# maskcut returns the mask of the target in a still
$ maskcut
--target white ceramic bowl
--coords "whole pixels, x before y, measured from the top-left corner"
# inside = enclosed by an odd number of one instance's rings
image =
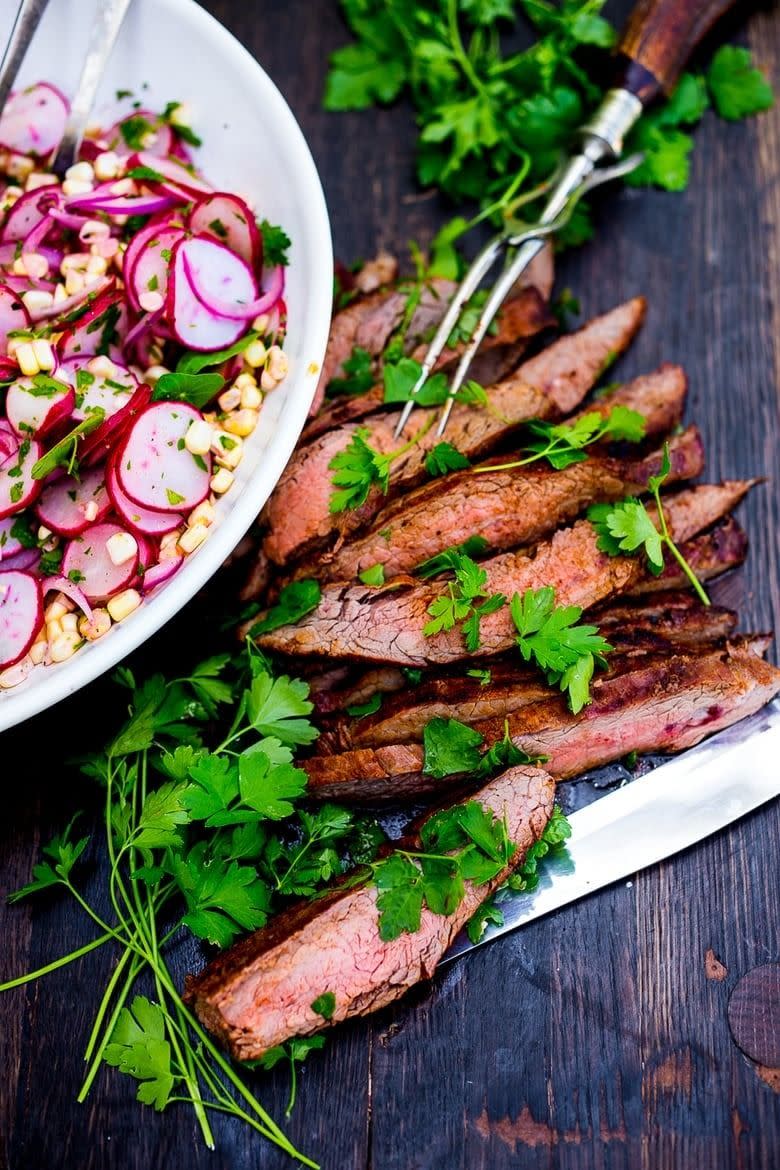
[[[197,159],[205,174],[217,187],[244,195],[260,216],[282,224],[292,239],[286,289],[289,325],[285,346],[290,362],[290,376],[266,401],[257,430],[249,440],[232,489],[220,503],[218,520],[205,543],[186,560],[180,572],[102,639],[85,646],[68,662],[35,669],[23,684],[0,692],[0,731],[26,719],[79,689],[121,660],[187,604],[219,567],[247,530],[277,482],[300,434],[313,396],[327,340],[332,296],[332,255],[328,217],[319,178],[301,130],[277,88],[248,52],[216,21],[191,0],[133,0],[95,106],[96,120],[109,125],[118,109],[114,91],[131,88],[146,107],[162,109],[169,100],[186,101],[192,108],[192,121],[204,142]],[[42,79],[54,82],[68,95],[73,95],[95,8],[94,0],[51,0],[20,75],[19,85]],[[0,37],[4,37],[14,4],[0,18]]]

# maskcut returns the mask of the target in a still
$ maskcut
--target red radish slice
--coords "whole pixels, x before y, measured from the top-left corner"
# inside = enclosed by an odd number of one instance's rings
[[[127,251],[123,271],[128,297],[136,310],[141,311],[140,298],[149,293],[156,293],[165,299],[173,249],[177,242],[184,238],[185,233],[178,227],[157,227],[150,232],[148,227],[138,236],[143,236],[143,244]]]
[[[246,320],[231,320],[218,316],[206,308],[196,295],[185,273],[182,249],[188,241],[182,240],[174,247],[172,274],[169,280],[166,302],[166,316],[176,338],[189,349],[208,352],[226,347],[238,339],[246,329]]]
[[[82,472],[80,480],[67,476],[45,488],[36,504],[37,515],[45,526],[60,535],[71,536],[79,535],[92,524],[102,520],[108,513],[111,507],[111,499],[105,485],[103,468],[91,468]]]
[[[76,397],[73,387],[52,377],[39,375],[34,377],[20,377],[8,387],[5,405],[8,420],[20,438],[32,435],[40,439],[69,417],[75,405]]]
[[[31,323],[29,315],[18,294],[6,284],[0,284],[0,347],[4,352],[7,348],[8,335],[11,331],[28,329]]]
[[[105,458],[121,441],[125,433],[137,417],[147,406],[151,399],[151,388],[141,383],[127,404],[101,423],[99,427],[85,437],[80,446],[80,462],[86,466],[91,466]]]
[[[28,571],[34,571],[38,566],[42,555],[40,549],[21,549],[19,552],[0,561],[0,572],[13,570]]]
[[[0,669],[4,669],[14,664],[24,657],[32,644],[43,621],[43,598],[40,582],[28,572],[13,570],[0,573]]]
[[[185,557],[177,556],[155,564],[146,570],[143,579],[143,592],[147,594],[173,576],[183,564]]]
[[[204,236],[190,238],[181,245],[180,252],[185,274],[196,296],[210,312],[235,320],[244,321],[255,314],[252,307],[258,303],[256,282],[249,266],[225,246]]]
[[[69,110],[69,103],[60,91],[48,83],[40,83],[12,94],[7,101],[0,117],[0,144],[7,149],[41,157],[48,155],[57,147],[63,135]]]
[[[133,153],[133,148],[129,147],[122,132],[122,126],[131,122],[132,133],[137,133],[140,126],[138,119],[144,119],[149,125],[149,130],[144,132],[144,154],[151,156],[166,156],[170,154],[174,143],[174,136],[170,126],[164,123],[159,124],[159,115],[142,108],[116,123],[105,135],[110,145],[104,149],[111,149],[121,156],[127,156]],[[132,136],[129,128],[127,136]]]
[[[18,443],[17,450],[5,459],[0,466],[0,519],[21,511],[38,497],[42,483],[32,477],[32,469],[44,451],[40,443],[33,439],[25,439]]]
[[[125,529],[118,524],[107,522],[90,526],[85,532],[68,542],[62,561],[62,575],[77,584],[89,602],[100,602],[127,588],[137,573],[138,553],[120,565],[113,564],[106,544],[112,536],[125,533]]]
[[[106,484],[115,510],[120,519],[130,527],[134,532],[149,536],[160,536],[175,530],[185,519],[178,513],[156,511],[144,508],[131,500],[122,489],[115,468],[115,459],[111,457],[106,468]]]
[[[129,316],[125,297],[121,291],[108,289],[98,295],[88,309],[73,325],[62,334],[58,346],[62,360],[72,357],[89,355],[93,356],[107,351],[112,360],[116,357],[121,360],[120,346],[129,328]]]
[[[191,405],[175,402],[161,402],[150,405],[140,416],[129,431],[117,456],[115,465],[120,487],[133,501],[153,510],[187,512],[203,500],[209,492],[211,456],[192,455],[183,444],[191,422],[202,419],[202,414]]]
[[[252,300],[229,294],[227,298],[220,296],[219,282],[227,289],[229,283],[226,275],[217,273],[215,264],[207,263],[198,270],[193,262],[189,249],[189,245],[194,244],[193,240],[188,242],[188,249],[184,254],[183,265],[185,274],[197,298],[213,313],[228,319],[245,321],[253,317],[269,313],[278,303],[283,293],[285,280],[283,266],[277,266],[269,271],[266,291],[259,297]],[[233,257],[235,263],[239,262],[237,257]]]
[[[189,193],[190,197],[194,196],[211,194],[213,189],[183,164],[171,158],[163,158],[146,151],[141,151],[131,156],[129,164],[130,168],[145,167],[155,171],[163,177],[159,184],[162,187],[171,184],[180,189]],[[145,181],[151,186],[151,181]]]
[[[138,386],[137,379],[125,366],[115,362],[113,371],[109,374],[95,373],[89,368],[94,358],[69,358],[60,365],[57,374],[75,388],[75,404],[72,412],[74,419],[81,421],[96,408],[103,409],[106,418],[110,418],[130,402]]]
[[[44,219],[48,219],[45,208],[53,196],[58,202],[61,194],[59,184],[51,184],[26,192],[18,198],[9,211],[1,233],[3,242],[24,240],[34,228],[38,226]]]
[[[250,208],[237,196],[226,193],[217,193],[197,203],[190,214],[189,227],[194,234],[206,235],[222,243],[243,260],[255,271],[259,271],[262,264],[262,237]]]
[[[8,559],[24,549],[23,544],[13,535],[12,531],[17,521],[17,516],[10,516],[0,520],[0,567],[5,567],[4,562]]]
[[[167,193],[147,194],[130,196],[86,194],[74,196],[67,200],[66,205],[69,209],[73,209],[92,214],[105,214],[110,216],[129,215],[148,215],[162,212],[179,202],[183,203],[187,201],[185,196],[178,197]]]

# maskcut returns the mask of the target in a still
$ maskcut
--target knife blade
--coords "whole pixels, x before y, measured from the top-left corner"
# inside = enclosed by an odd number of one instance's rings
[[[499,903],[505,920],[502,925],[490,925],[476,944],[462,931],[442,960],[444,964],[502,935],[659,862],[707,838],[780,794],[780,700],[774,700],[766,708],[569,816],[572,832],[565,851],[546,861],[537,889],[527,894],[509,895]]]

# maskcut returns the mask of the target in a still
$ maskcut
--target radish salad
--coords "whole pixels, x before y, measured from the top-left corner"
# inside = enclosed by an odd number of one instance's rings
[[[55,87],[43,81],[11,96],[0,118],[0,688],[16,687],[36,668],[63,661],[131,614],[149,593],[168,580],[206,539],[242,456],[243,441],[255,430],[264,398],[287,374],[284,287],[287,240],[282,228],[258,219],[239,195],[215,190],[194,167],[188,147],[199,143],[179,102],[156,114],[134,101],[132,111],[113,125],[87,134],[78,160],[61,181],[47,168],[64,130],[68,101]]]

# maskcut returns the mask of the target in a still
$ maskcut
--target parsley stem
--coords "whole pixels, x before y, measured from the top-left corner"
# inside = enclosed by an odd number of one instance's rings
[[[710,606],[711,602],[701,583],[670,535],[666,518],[660,495],[660,487],[656,487],[653,493],[655,498],[662,539],[676,561],[689,581],[699,598],[705,606]]]
[[[110,1040],[120,1013],[143,965],[143,960],[135,954],[129,971],[105,1028],[101,1039],[76,1099],[79,1104],[83,1103],[88,1095],[94,1080],[103,1062],[103,1053]]]
[[[100,1003],[87,1044],[84,1055],[85,1062],[89,1060],[92,1054],[102,1022],[107,1011],[117,983],[127,962],[131,958],[132,952],[126,947],[116,964],[113,972]]]
[[[112,933],[106,932],[79,948],[65,955],[36,970],[8,981],[0,985],[0,993],[24,985],[65,966],[99,947],[112,938]]]
[[[455,56],[464,74],[478,93],[484,94],[485,86],[477,74],[463,44],[458,23],[458,9],[457,0],[448,0],[447,7],[448,22],[451,42]]]

